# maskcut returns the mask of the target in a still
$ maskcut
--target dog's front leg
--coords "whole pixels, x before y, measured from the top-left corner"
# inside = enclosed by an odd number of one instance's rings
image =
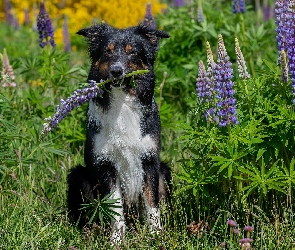
[[[149,223],[151,232],[156,232],[162,229],[160,218],[159,197],[159,178],[158,165],[156,160],[145,160],[144,162],[143,160],[144,174],[144,190],[143,194],[145,205],[147,217],[147,222]]]
[[[112,222],[112,231],[111,242],[115,244],[120,243],[125,234],[126,226],[124,217],[123,206],[123,199],[122,194],[119,177],[116,178],[116,183],[113,190],[111,191],[113,192],[110,198],[111,199],[118,199],[118,208],[114,208],[113,211],[117,213],[119,215],[115,215]]]

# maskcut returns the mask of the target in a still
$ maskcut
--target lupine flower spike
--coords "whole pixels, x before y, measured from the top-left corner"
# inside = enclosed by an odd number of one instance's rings
[[[156,29],[156,26],[154,18],[152,14],[151,5],[149,2],[146,6],[146,13],[144,19],[144,25],[148,27],[150,27],[154,29]]]
[[[213,76],[213,70],[215,66],[215,61],[214,63],[213,55],[210,45],[210,44],[207,40],[206,44],[207,58],[207,74],[211,81],[212,79],[213,83],[215,80]]]
[[[210,98],[212,94],[212,91],[210,94],[210,81],[207,75],[205,67],[203,63],[203,61],[199,61],[198,76],[196,79],[196,90],[201,102],[205,100],[204,99],[208,101],[208,97]]]
[[[25,8],[24,13],[25,18],[24,19],[24,25],[30,25],[31,22],[30,19],[29,9],[27,8]]]
[[[1,75],[2,81],[1,79],[2,87],[16,87],[16,83],[14,82],[15,78],[15,77],[12,66],[9,63],[8,55],[7,54],[6,49],[4,49],[3,55],[0,54],[2,57],[2,68]]]
[[[250,78],[250,74],[247,72],[247,68],[246,63],[244,59],[244,57],[240,48],[239,43],[237,38],[235,38],[235,52],[236,52],[238,68],[239,76],[241,79],[245,79]]]
[[[281,58],[280,53],[283,51],[287,52],[289,70],[291,79],[291,90],[294,97],[293,102],[295,105],[295,39],[294,35],[295,27],[295,8],[294,10],[295,5],[294,0],[287,1],[283,0],[277,0],[275,4],[276,24],[278,25],[276,30],[277,32],[277,36],[279,56],[278,58],[279,64]]]
[[[233,88],[234,84],[231,79],[233,78],[233,71],[231,67],[232,65],[227,54],[224,44],[223,39],[221,33],[218,36],[218,43],[217,62],[214,69],[213,73],[216,81],[215,86],[216,95],[217,103],[217,110],[218,108],[217,114],[219,118],[219,126],[223,127],[229,125],[230,123],[234,124],[238,124],[238,120],[236,114],[236,101],[234,97],[234,92]]]
[[[284,50],[282,50],[280,56],[281,72],[281,80],[283,83],[287,83],[289,78],[288,75],[288,67],[286,54]]]
[[[236,227],[237,225],[237,223],[233,220],[228,220],[227,223],[230,227]]]
[[[174,3],[175,3],[175,7],[180,7],[184,5],[184,1],[182,0],[175,0]]]
[[[277,34],[276,38],[278,43],[278,54],[279,52],[278,59],[279,64],[280,62],[280,55],[281,51],[287,51],[286,48],[287,43],[286,36],[287,33],[289,28],[287,24],[286,26],[287,21],[286,19],[288,7],[287,1],[283,0],[277,0],[275,4],[275,11],[277,28],[276,29]]]
[[[5,6],[4,4],[5,8],[4,6],[5,10],[5,20],[8,25],[13,26],[14,26],[14,17],[12,13],[12,6],[10,0],[5,0]]]
[[[68,19],[66,15],[64,18],[64,20],[62,34],[63,34],[64,50],[66,52],[70,52],[71,50],[71,44],[69,32],[68,27]]]
[[[104,81],[102,80],[98,83],[90,79],[88,84],[82,89],[78,89],[74,91],[73,95],[65,100],[61,99],[60,104],[56,106],[56,111],[53,117],[45,118],[46,123],[43,124],[43,128],[40,137],[43,138],[50,132],[54,130],[58,125],[75,107],[78,108],[83,104],[94,98],[101,96],[103,93],[102,89],[105,83],[113,81],[109,79]],[[131,81],[135,75],[143,74],[148,72],[148,70],[137,70],[125,75],[125,77],[132,77]]]
[[[57,126],[68,114],[70,112],[76,107],[77,108],[91,99],[94,98],[103,93],[103,91],[97,86],[95,81],[90,80],[89,83],[90,87],[84,87],[86,88],[76,90],[71,97],[68,98],[64,101],[62,98],[60,101],[61,104],[56,106],[56,112],[53,117],[46,118],[47,123],[43,123],[43,129],[41,133],[41,138],[56,128]]]
[[[197,20],[199,23],[204,22],[205,19],[204,16],[202,5],[202,0],[198,0],[198,7]]]
[[[288,27],[288,32],[286,36],[287,44],[287,52],[288,60],[289,70],[291,77],[291,89],[293,96],[293,102],[295,105],[295,38],[294,34],[295,30],[295,4],[294,0],[289,0],[291,1],[286,1],[289,3],[288,7],[287,20],[286,24]]]
[[[207,120],[211,121],[213,120],[217,122],[219,119],[216,115],[216,111],[215,102],[213,98],[210,98],[209,97],[212,97],[214,94],[215,82],[214,74],[213,74],[215,66],[216,63],[214,62],[213,55],[210,45],[210,44],[207,40],[206,44],[207,58],[207,76],[209,79],[208,95],[208,100],[211,99],[211,107],[206,111],[205,116]]]
[[[232,9],[233,13],[245,13],[246,11],[245,7],[245,3],[244,0],[235,0],[233,1],[233,5]]]
[[[46,10],[44,3],[45,2],[41,2],[40,5],[40,11],[37,17],[37,26],[39,34],[39,37],[40,47],[43,48],[48,44],[48,41],[50,43],[52,47],[56,46],[55,42],[54,41],[54,34],[52,26],[51,20],[47,11]]]

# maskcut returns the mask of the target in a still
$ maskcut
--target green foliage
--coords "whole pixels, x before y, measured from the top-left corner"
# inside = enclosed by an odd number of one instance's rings
[[[82,206],[81,210],[86,210],[86,214],[85,217],[89,219],[88,223],[92,223],[93,221],[97,221],[98,218],[102,225],[105,225],[105,220],[109,220],[114,219],[114,216],[120,216],[120,214],[119,214],[112,209],[117,208],[121,208],[120,204],[119,199],[113,199],[109,198],[114,194],[112,193],[111,193],[107,195],[102,199],[98,196],[98,198],[93,200],[92,202],[86,204],[82,204]]]
[[[273,201],[268,198],[272,196],[280,202],[279,209],[282,204],[287,204],[294,187],[293,173],[294,169],[294,152],[295,140],[294,136],[295,130],[294,122],[295,116],[290,87],[280,81],[280,69],[276,66],[267,61],[270,71],[257,78],[236,81],[236,92],[238,115],[240,124],[235,126],[229,126],[225,128],[219,127],[213,123],[207,122],[204,114],[206,107],[199,103],[190,116],[191,121],[190,125],[184,124],[183,129],[186,133],[181,139],[185,141],[185,152],[191,157],[182,157],[182,174],[179,174],[179,178],[185,180],[186,184],[180,191],[185,191],[191,187],[198,200],[200,195],[196,195],[196,187],[201,186],[201,199],[211,201],[213,197],[219,197],[235,192],[237,204],[249,204],[253,201],[267,211]],[[217,202],[219,207],[221,202]]]
[[[226,241],[229,249],[240,248],[238,241],[244,235],[234,236],[226,223],[227,219],[236,219],[241,230],[245,225],[254,225],[254,231],[251,236],[254,240],[252,247],[256,249],[291,249],[294,236],[294,215],[293,196],[295,185],[294,129],[295,117],[289,85],[284,85],[280,80],[280,68],[276,66],[277,57],[274,19],[263,23],[249,5],[246,14],[237,15],[231,14],[231,4],[224,1],[202,1],[206,21],[200,24],[196,22],[197,6],[196,0],[191,6],[172,9],[157,17],[158,27],[170,33],[171,37],[160,42],[158,59],[155,66],[157,76],[156,95],[161,115],[163,152],[161,157],[168,162],[173,161],[173,195],[169,204],[163,204],[161,213],[164,230],[158,235],[150,234],[147,225],[135,221],[122,244],[121,249],[218,249],[221,242]],[[79,230],[68,220],[66,206],[66,181],[68,170],[83,162],[83,146],[85,138],[85,105],[74,111],[51,133],[43,141],[39,140],[44,118],[53,114],[60,99],[70,96],[88,76],[89,64],[84,42],[82,51],[63,53],[59,49],[39,48],[37,33],[26,26],[16,30],[0,22],[0,50],[6,49],[16,77],[17,88],[1,88],[0,95],[0,249],[111,249],[109,239],[110,233],[103,225]],[[217,36],[220,32],[223,36],[227,51],[235,68],[234,37],[238,38],[252,78],[243,82],[235,77],[235,85],[239,125],[225,128],[221,128],[205,120],[204,113],[206,109],[196,100],[195,87],[198,60],[206,61],[205,41],[209,41],[216,52]],[[97,218],[103,223],[117,214],[112,209],[117,206],[116,200],[110,200],[108,196],[101,200],[99,198],[84,207],[90,222]]]
[[[262,58],[270,61],[275,62],[277,57],[275,34],[275,25],[274,20],[270,20],[261,24],[255,23],[257,13],[255,13],[250,6],[245,14],[233,14],[231,3],[224,4],[217,0],[212,1],[202,1],[205,19],[204,22],[198,23],[197,18],[198,1],[194,1],[191,5],[175,9],[169,8],[168,11],[158,17],[158,26],[169,33],[171,37],[162,41],[158,58],[159,64],[156,68],[159,78],[163,72],[167,71],[167,79],[163,91],[163,97],[170,106],[174,113],[181,119],[189,112],[191,106],[195,104],[195,85],[198,72],[197,67],[199,60],[206,62],[206,40],[212,45],[212,51],[216,51],[218,34],[222,34],[227,51],[232,62],[234,63],[236,58],[235,53],[234,42],[235,36],[239,39],[241,47],[251,75],[256,76],[258,71],[265,69]]]

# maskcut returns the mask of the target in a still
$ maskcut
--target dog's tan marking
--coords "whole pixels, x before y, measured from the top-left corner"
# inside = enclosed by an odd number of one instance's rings
[[[147,202],[150,207],[152,207],[154,205],[153,200],[153,193],[149,186],[145,186],[144,189],[144,195]]]
[[[114,53],[115,45],[114,44],[110,44],[108,45],[109,53]]]
[[[127,54],[131,52],[132,50],[132,46],[129,44],[127,44],[125,48],[125,51]]]
[[[147,67],[143,62],[141,59],[142,67],[142,69],[147,69]]]
[[[99,69],[100,58],[99,60],[95,62],[95,68],[98,69]]]
[[[109,63],[107,62],[105,62],[101,64],[98,64],[98,68],[103,77],[107,77],[109,68]]]

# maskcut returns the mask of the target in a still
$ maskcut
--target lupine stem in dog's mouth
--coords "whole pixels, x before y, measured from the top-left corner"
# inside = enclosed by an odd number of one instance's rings
[[[79,108],[83,104],[89,101],[89,100],[98,96],[102,96],[103,90],[104,85],[107,83],[118,80],[122,80],[128,77],[132,77],[131,81],[135,79],[132,78],[137,75],[144,74],[149,72],[149,70],[138,70],[127,74],[123,77],[116,79],[108,79],[104,81],[102,80],[98,83],[92,80],[89,80],[89,83],[85,83],[81,84],[82,89],[78,89],[74,91],[73,95],[65,100],[61,99],[60,102],[61,104],[56,106],[56,110],[55,114],[51,117],[45,118],[45,123],[43,124],[43,128],[41,132],[40,139],[44,138],[47,134],[55,129],[58,125],[74,108],[74,107]],[[134,82],[131,87],[135,87]]]

